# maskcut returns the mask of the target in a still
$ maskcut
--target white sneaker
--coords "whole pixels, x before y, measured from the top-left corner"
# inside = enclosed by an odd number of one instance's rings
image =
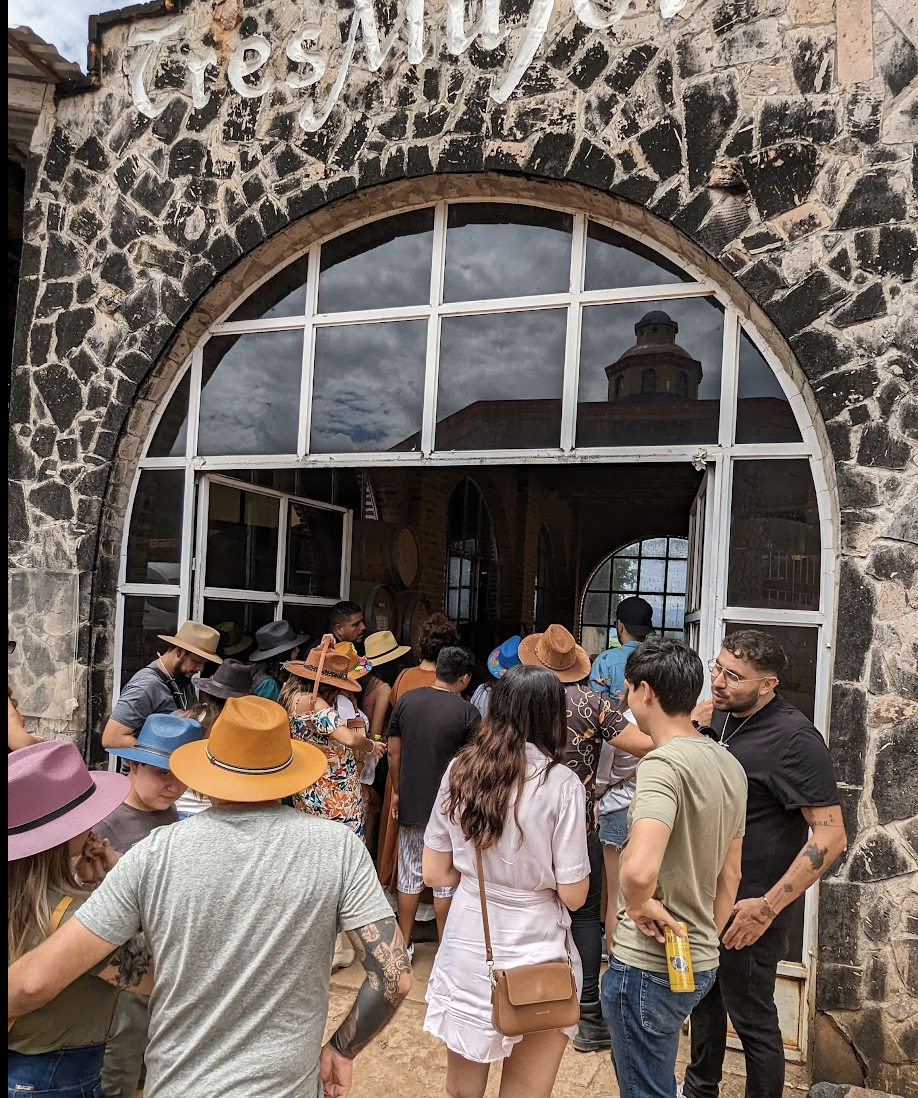
[[[684,1098],[684,1092],[682,1083],[676,1083],[676,1098]]]
[[[408,957],[409,963],[413,963],[414,951],[414,942],[406,947],[406,952]]]

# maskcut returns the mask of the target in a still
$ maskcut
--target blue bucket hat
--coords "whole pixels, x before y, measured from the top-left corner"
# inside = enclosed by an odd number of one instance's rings
[[[518,635],[514,635],[505,641],[489,655],[487,662],[488,669],[495,678],[501,678],[508,670],[521,664],[518,652],[522,637]]]
[[[172,714],[153,713],[146,719],[138,734],[136,747],[107,749],[108,753],[114,756],[155,766],[165,770],[169,768],[169,758],[173,751],[181,746],[205,738],[202,726],[197,720],[176,716]]]

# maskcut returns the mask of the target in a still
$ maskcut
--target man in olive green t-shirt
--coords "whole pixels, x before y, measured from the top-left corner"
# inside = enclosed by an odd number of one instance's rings
[[[731,914],[740,877],[741,846],[745,823],[747,781],[743,768],[726,750],[694,729],[690,714],[704,683],[701,659],[683,643],[667,639],[648,639],[629,656],[625,668],[627,702],[639,727],[653,739],[655,747],[638,765],[636,790],[629,813],[630,836],[623,850],[620,875],[620,917],[602,986],[603,1010],[612,1035],[612,1058],[622,1093],[631,1098],[647,1098],[675,1090],[674,1071],[682,1022],[714,983],[719,956],[719,935]],[[667,926],[681,935],[680,923],[687,924],[695,991],[673,991],[670,987],[663,931]]]

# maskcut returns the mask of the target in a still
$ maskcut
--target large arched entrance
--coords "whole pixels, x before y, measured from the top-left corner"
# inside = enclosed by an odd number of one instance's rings
[[[620,547],[656,539],[686,539],[683,629],[703,657],[712,655],[725,631],[742,624],[767,626],[790,650],[794,700],[826,729],[835,589],[835,528],[818,433],[803,389],[781,362],[783,349],[754,319],[744,295],[689,246],[674,248],[671,228],[653,240],[649,216],[639,229],[573,186],[512,194],[476,185],[465,194],[414,204],[355,223],[347,214],[307,243],[234,280],[235,294],[180,361],[175,361],[134,475],[117,584],[115,681],[120,684],[156,653],[156,636],[188,616],[214,624],[234,620],[246,634],[281,616],[315,636],[323,631],[327,607],[343,596],[364,599],[376,626],[392,628],[405,606],[461,607],[466,638],[479,650],[533,624],[537,606],[552,605],[556,619],[576,629],[591,575]],[[378,521],[413,532],[421,565],[414,590],[355,561],[352,523]],[[812,899],[809,892],[779,991],[787,1046],[800,1057],[806,1051]]]

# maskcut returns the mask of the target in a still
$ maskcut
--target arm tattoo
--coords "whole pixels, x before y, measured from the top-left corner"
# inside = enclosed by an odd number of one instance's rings
[[[809,860],[814,873],[818,873],[822,868],[825,862],[825,857],[828,851],[821,848],[816,842],[811,842],[805,848],[803,852],[804,856]]]
[[[410,972],[410,964],[395,917],[390,917],[361,927],[350,933],[354,945],[362,947],[365,955],[362,959],[366,976],[351,1010],[329,1041],[342,1056],[352,1059],[379,1033],[392,1017],[404,996],[399,990],[400,977]]]
[[[110,965],[117,969],[117,986],[124,989],[138,986],[149,971],[152,965],[152,955],[145,938],[141,933],[122,945],[110,958]]]

